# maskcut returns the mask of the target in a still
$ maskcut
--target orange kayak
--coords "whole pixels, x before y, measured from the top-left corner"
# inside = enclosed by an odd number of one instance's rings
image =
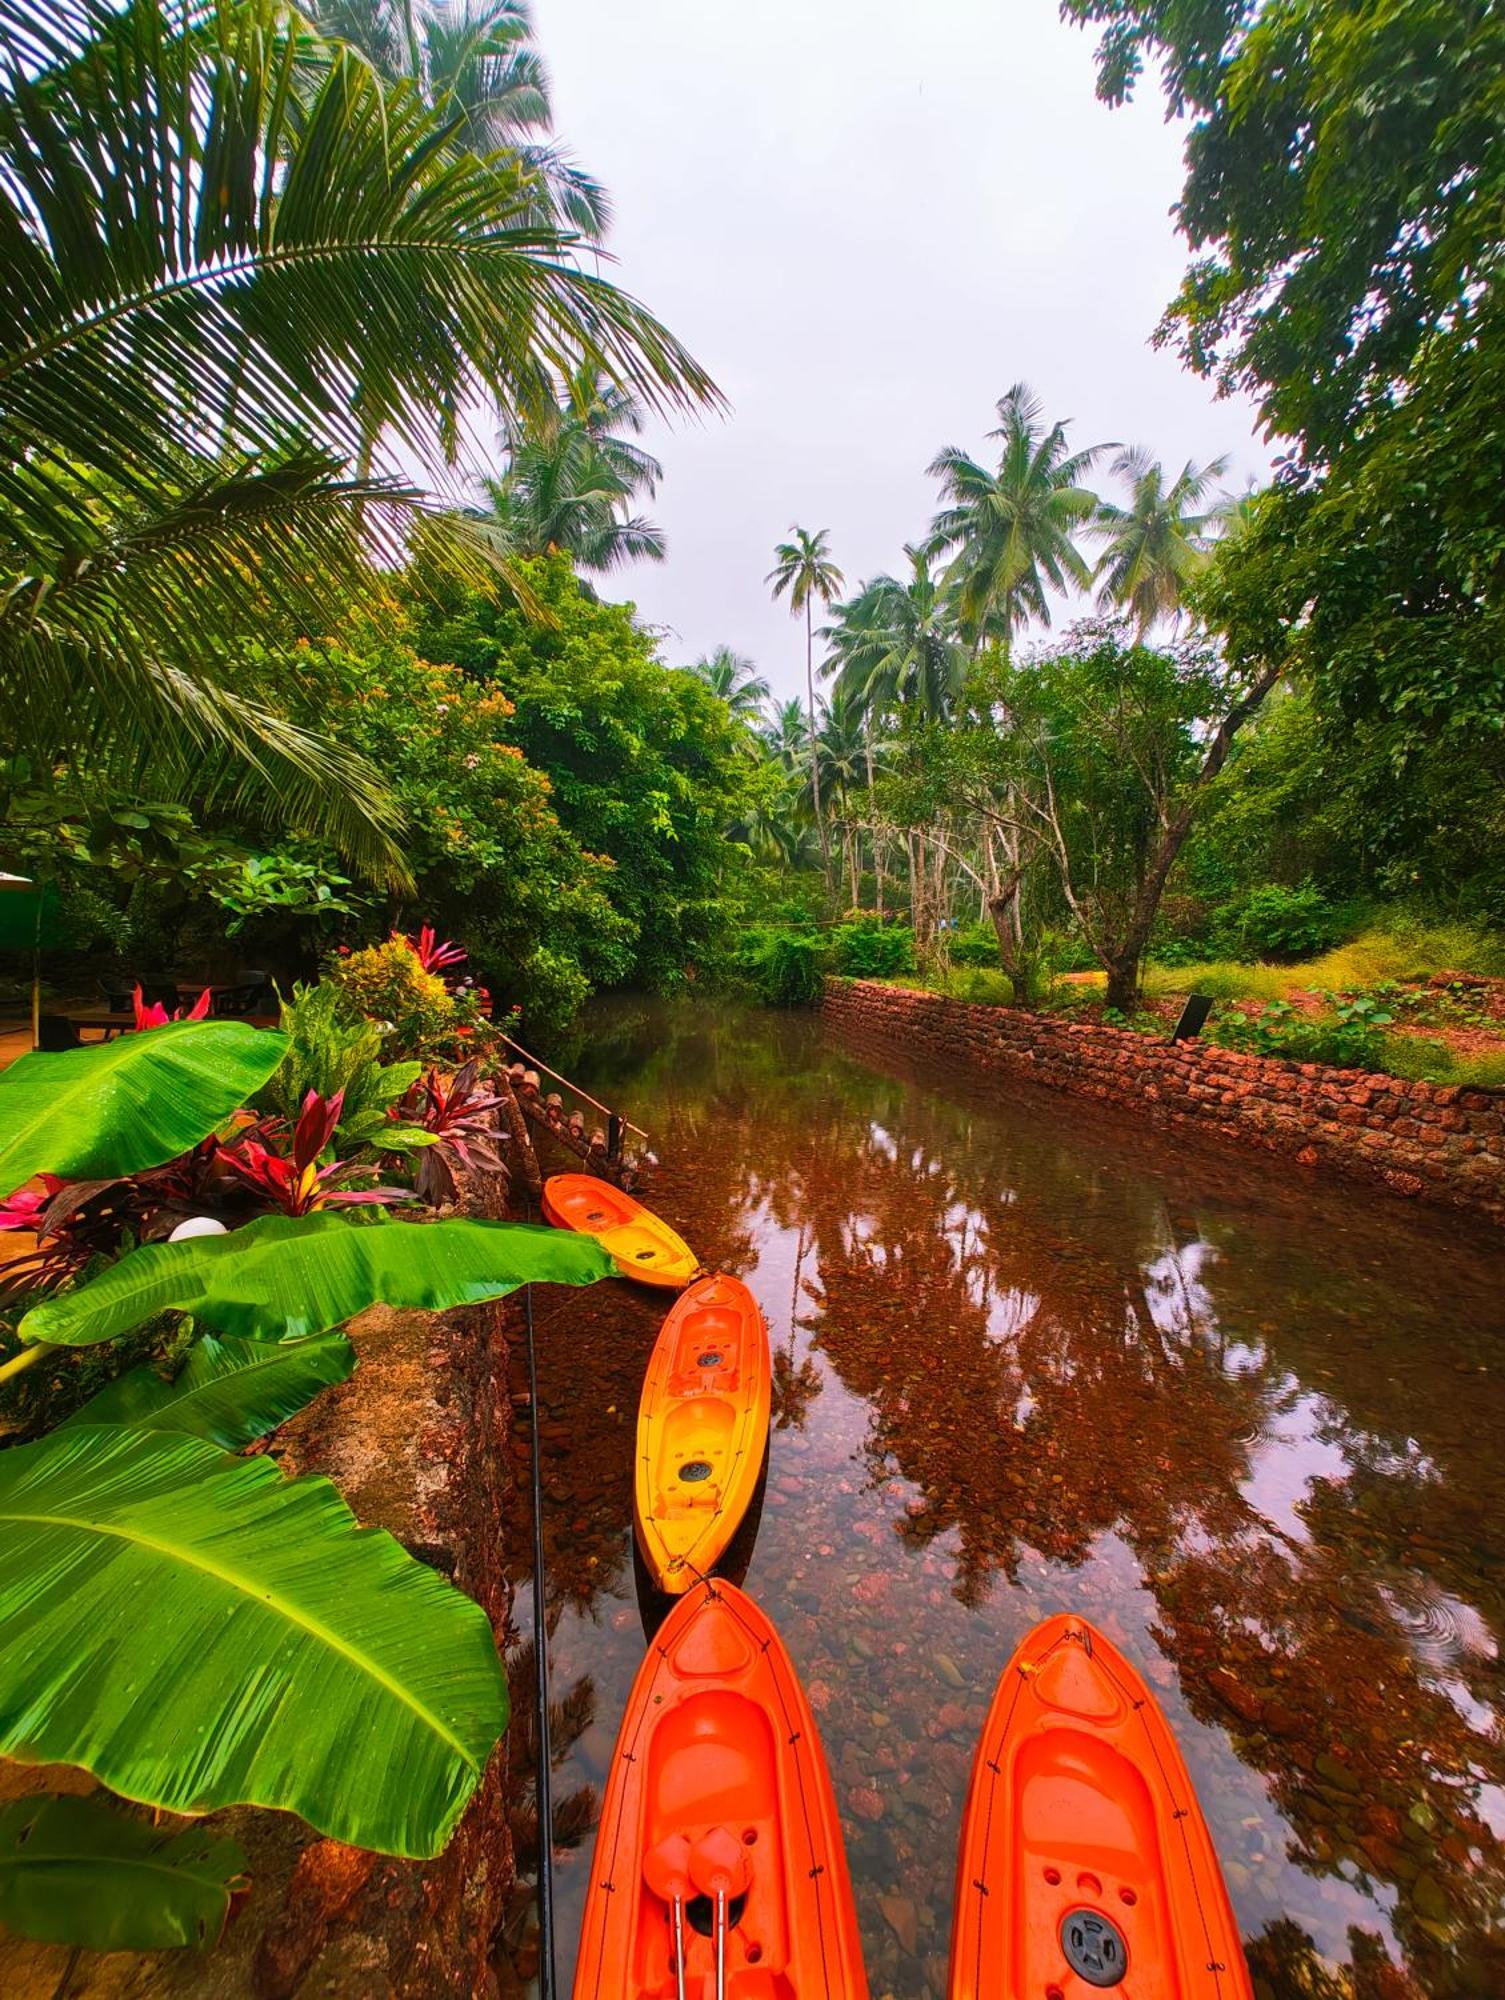
[[[544,1215],[551,1224],[596,1237],[626,1276],[653,1285],[679,1290],[696,1276],[700,1266],[694,1254],[670,1226],[630,1195],[594,1175],[567,1173],[549,1177],[544,1184],[541,1203]]]
[[[764,1319],[748,1286],[732,1276],[716,1275],[693,1283],[669,1312],[650,1357],[639,1406],[634,1500],[636,1533],[647,1567],[661,1591],[679,1595],[720,1559],[743,1517],[756,1489],[770,1425],[771,1357]]]
[[[811,1710],[776,1630],[752,1601],[728,1583],[703,1583],[676,1605],[651,1645],[630,1695],[605,1791],[584,1915],[573,2000],[675,2000],[681,1964],[687,2000],[715,2000],[719,1946],[728,2000],[867,2000],[856,1916],[834,1799]]]
[[[1123,2000],[1251,2000],[1252,1991],[1236,1923],[1215,1850],[1174,1735],[1144,1681],[1118,1650],[1082,1618],[1056,1615],[1037,1626],[1016,1650],[999,1683],[977,1753],[964,1817],[951,1951],[950,2000],[1082,2000],[1115,1989]]]

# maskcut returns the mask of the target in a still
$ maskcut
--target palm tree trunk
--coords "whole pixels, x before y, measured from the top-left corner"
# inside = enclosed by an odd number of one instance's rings
[[[830,884],[830,856],[828,838],[822,808],[819,771],[819,759],[813,680],[813,621],[811,599],[807,594],[805,603],[807,632],[807,694],[809,725],[809,739],[812,797],[819,841],[828,888]]]
[[[884,915],[884,879],[883,852],[873,802],[875,771],[872,738],[872,720],[870,712],[864,715],[864,752],[867,782],[869,837],[875,877],[875,898],[876,914],[881,923]]]

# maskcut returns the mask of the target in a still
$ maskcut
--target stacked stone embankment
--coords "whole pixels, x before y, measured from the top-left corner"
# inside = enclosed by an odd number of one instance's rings
[[[1258,1148],[1309,1168],[1327,1169],[1404,1196],[1448,1205],[1505,1222],[1505,1091],[1431,1084],[1235,1052],[1197,1041],[1176,1043],[1121,1029],[1007,1008],[964,1003],[908,988],[834,978],[825,985],[824,1016],[845,1036],[900,1047],[965,1072],[1018,1078],[1124,1109],[1157,1125]]]

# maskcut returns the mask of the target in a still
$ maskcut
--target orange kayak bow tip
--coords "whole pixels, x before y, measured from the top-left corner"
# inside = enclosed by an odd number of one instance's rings
[[[606,1785],[585,1909],[573,2000],[674,2000],[680,1988],[693,2000],[708,2000],[717,1990],[718,1953],[728,2000],[867,2000],[856,1916],[834,1799],[813,1716],[785,1649],[764,1613],[732,1585],[715,1582],[682,1597],[650,1646],[629,1698]]]
[[[678,1596],[715,1567],[731,1542],[755,1494],[770,1428],[771,1358],[764,1318],[749,1288],[735,1277],[718,1274],[693,1283],[668,1313],[650,1357],[639,1406],[634,1487],[634,1520],[643,1559],[659,1591]]]
[[[566,1173],[549,1177],[544,1184],[541,1203],[544,1216],[551,1224],[595,1237],[625,1275],[642,1283],[678,1290],[693,1280],[700,1268],[694,1253],[670,1226],[631,1195],[601,1179],[587,1174]]]
[[[979,1744],[964,1815],[951,1952],[950,2000],[1081,2000],[1116,1991],[1127,2000],[1253,2000],[1239,1933],[1213,1844],[1175,1737],[1148,1687],[1126,1658],[1084,1619],[1057,1615],[1029,1633],[1004,1670]]]

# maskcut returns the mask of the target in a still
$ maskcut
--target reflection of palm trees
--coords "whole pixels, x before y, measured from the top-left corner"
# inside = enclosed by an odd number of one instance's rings
[[[1312,1935],[1322,1927],[1297,1897],[1298,1920],[1269,1924],[1252,1947],[1271,1991],[1323,2000],[1440,2000],[1505,1992],[1494,1912],[1505,1902],[1505,1851],[1485,1811],[1505,1786],[1497,1646],[1505,1629],[1505,1579],[1497,1538],[1479,1524],[1505,1500],[1480,1444],[1505,1436],[1505,1374],[1474,1374],[1465,1328],[1498,1322],[1482,1291],[1451,1296],[1448,1350],[1418,1338],[1426,1313],[1415,1299],[1336,1277],[1320,1220],[1303,1240],[1288,1224],[1253,1230],[1195,1191],[1166,1200],[1145,1176],[1131,1140],[1054,1144],[1049,1122],[984,1123],[940,1087],[917,1093],[895,1078],[832,1060],[816,1025],[792,1019],[753,1026],[700,1010],[655,1009],[604,1083],[650,1077],[673,1214],[698,1237],[745,1246],[783,1231],[793,1255],[793,1293],[774,1359],[791,1430],[806,1419],[815,1447],[826,1406],[801,1401],[799,1378],[858,1398],[871,1522],[948,1568],[953,1597],[975,1605],[1041,1562],[1101,1576],[1107,1542],[1135,1571],[1160,1646],[1192,1715],[1231,1737],[1234,1750],[1268,1784],[1276,1831],[1269,1867],[1286,1867],[1281,1849],[1313,1878],[1312,1899],[1372,1894],[1412,1970],[1388,1969],[1374,1941],[1354,1933],[1347,1967],[1330,1973]],[[1216,1825],[1228,1792],[1223,1736],[1188,1731],[1185,1744],[1228,1859],[1243,1867],[1237,1827]],[[1259,1837],[1243,1836],[1255,1922],[1290,1881],[1260,1885]]]
[[[824,1379],[817,1365],[808,1357],[796,1365],[791,1355],[779,1350],[773,1358],[772,1404],[776,1430],[804,1430],[811,1405],[824,1386]]]

